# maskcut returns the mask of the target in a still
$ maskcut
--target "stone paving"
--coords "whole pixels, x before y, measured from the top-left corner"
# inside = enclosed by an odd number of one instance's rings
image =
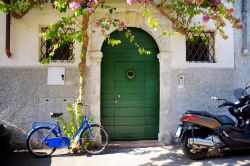
[[[86,155],[85,153],[77,154],[70,154],[67,149],[58,149],[51,157],[47,158],[35,158],[26,151],[21,151],[15,152],[10,156],[8,157],[6,165],[9,166],[246,166],[250,165],[250,153],[240,154],[233,154],[224,156],[216,157],[209,157],[201,161],[193,161],[185,157],[182,152],[180,148],[176,146],[157,146],[155,147],[110,147],[105,150],[105,152],[99,155]]]

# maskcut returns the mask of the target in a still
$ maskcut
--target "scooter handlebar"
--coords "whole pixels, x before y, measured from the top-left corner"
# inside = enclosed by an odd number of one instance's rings
[[[222,108],[227,106],[231,106],[235,107],[236,106],[233,102],[229,102],[227,100],[226,102],[218,106],[218,108]]]
[[[231,106],[235,107],[236,105],[236,104],[232,102],[228,102],[227,101],[226,106]]]
[[[220,109],[224,107],[226,106],[223,104],[222,104],[217,107]]]

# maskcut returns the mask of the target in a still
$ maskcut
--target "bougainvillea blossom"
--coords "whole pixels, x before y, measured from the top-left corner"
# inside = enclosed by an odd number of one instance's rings
[[[70,1],[69,6],[69,7],[71,10],[84,9],[89,12],[92,10],[92,6],[99,3],[101,1],[99,0],[72,0],[74,1]]]
[[[211,18],[210,14],[207,13],[207,14],[202,17],[203,22],[208,23],[209,22]]]
[[[71,8],[73,10],[80,9],[81,7],[81,6],[80,2],[73,1],[69,3],[69,8]]]

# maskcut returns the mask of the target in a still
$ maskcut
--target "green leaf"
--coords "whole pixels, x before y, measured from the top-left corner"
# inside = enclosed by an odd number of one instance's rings
[[[121,40],[113,39],[109,37],[107,38],[108,40],[108,44],[113,45],[111,46],[119,45],[121,42]]]
[[[136,37],[132,36],[130,38],[130,43],[132,44],[134,42],[134,38]]]
[[[143,55],[144,51],[144,48],[140,47],[138,49],[139,54],[142,55]]]
[[[84,57],[84,56],[81,52],[80,57],[82,60]]]
[[[150,9],[146,8],[143,13],[144,18],[145,17],[148,17],[152,15],[152,13]]]
[[[109,13],[112,14],[113,13],[113,9],[111,9],[113,8],[109,9]]]
[[[155,29],[159,28],[159,25],[157,19],[153,18],[154,17],[149,17],[148,20],[148,22],[151,28]]]
[[[147,55],[151,55],[151,51],[145,51],[146,56]]]
[[[80,16],[82,14],[81,10],[75,10],[74,12],[75,16]]]
[[[129,30],[128,29],[125,33],[125,37],[128,38],[129,38],[130,35],[131,37],[131,31]]]

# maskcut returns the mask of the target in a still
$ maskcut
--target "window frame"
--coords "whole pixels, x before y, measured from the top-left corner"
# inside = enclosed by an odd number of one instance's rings
[[[189,31],[185,38],[186,46],[185,61],[188,63],[196,64],[199,63],[205,63],[212,64],[217,63],[216,58],[216,51],[215,44],[216,36],[216,32],[212,31],[202,31],[199,33],[198,34],[192,31]],[[208,37],[208,51],[209,51],[208,55],[207,55],[203,57],[208,57],[209,60],[187,60],[188,58],[188,51],[192,49],[188,49],[188,40],[187,42],[188,35],[191,35],[195,37]]]
[[[74,63],[75,61],[75,51],[74,53],[75,47],[75,41],[73,41],[66,44],[70,47],[65,47],[68,48],[71,55],[68,55],[62,56],[62,59],[54,59],[52,58],[50,62],[48,63],[59,63],[57,62],[66,63]],[[47,47],[47,42],[49,41],[45,41],[41,36],[40,43],[40,54],[39,61],[41,61],[44,59],[42,58],[46,58],[50,55],[48,54],[52,51],[49,51],[50,48]],[[42,26],[44,27],[40,27],[40,32],[43,33],[47,31],[48,30],[48,26]],[[69,31],[75,31],[75,29],[70,27],[68,27],[63,29],[65,34],[66,33]],[[61,50],[59,50],[59,53],[56,51],[55,50],[55,54],[58,53],[59,55],[60,53],[60,51],[62,52]],[[55,56],[55,55],[52,57],[59,57],[61,56]],[[58,39],[55,39],[55,43],[56,41]],[[60,47],[57,49],[57,50],[59,49],[61,48]],[[64,48],[62,48],[60,49],[62,49],[66,49]],[[72,56],[72,58],[69,57]]]

